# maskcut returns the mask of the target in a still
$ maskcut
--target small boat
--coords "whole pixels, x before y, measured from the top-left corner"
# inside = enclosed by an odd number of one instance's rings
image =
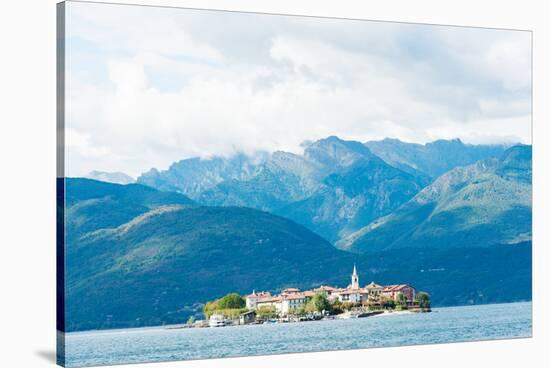
[[[210,317],[209,322],[209,327],[223,327],[226,325],[226,321],[224,316],[220,314],[214,314]]]

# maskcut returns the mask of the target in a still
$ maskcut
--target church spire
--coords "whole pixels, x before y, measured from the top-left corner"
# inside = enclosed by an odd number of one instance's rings
[[[357,272],[355,263],[354,262],[353,274],[352,272],[351,281],[351,289],[359,289],[359,280]]]

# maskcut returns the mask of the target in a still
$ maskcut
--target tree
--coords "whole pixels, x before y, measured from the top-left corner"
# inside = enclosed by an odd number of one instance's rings
[[[208,316],[218,309],[220,309],[218,305],[218,300],[214,301],[211,301],[206,303],[206,304],[202,309],[204,314]]]
[[[332,303],[332,304],[330,308],[330,313],[333,314],[339,314],[344,313],[344,309],[342,306],[342,302],[337,299]]]
[[[431,304],[430,296],[428,293],[424,292],[418,292],[416,295],[416,301],[421,308],[430,308]]]
[[[246,301],[239,294],[235,293],[230,293],[219,299],[206,303],[202,310],[206,317],[209,318],[212,314],[217,313],[225,314],[224,315],[229,318],[237,318],[239,314],[245,311]]]
[[[277,316],[276,310],[274,306],[262,306],[256,309],[256,315],[260,318],[273,318]]]
[[[388,309],[394,309],[396,304],[394,300],[389,298],[384,298],[381,298],[380,303],[383,308]]]
[[[309,303],[310,303],[314,306],[314,310],[320,312],[325,311],[329,311],[331,307],[331,306],[325,294],[323,293],[316,293],[310,301]]]
[[[346,311],[350,311],[354,306],[354,303],[346,301],[347,302],[342,303],[341,308]]]
[[[402,309],[406,309],[407,304],[407,300],[404,294],[403,293],[399,293],[397,299],[397,305]]]
[[[305,314],[312,313],[316,312],[317,310],[317,309],[314,303],[310,300],[305,304],[303,308],[305,313]]]
[[[302,305],[302,306],[294,308],[292,308],[289,312],[289,314],[299,316],[304,316],[306,313],[305,306]]]
[[[246,303],[245,299],[238,294],[236,293],[231,293],[226,295],[217,301],[217,304],[219,309],[240,309],[245,307]]]

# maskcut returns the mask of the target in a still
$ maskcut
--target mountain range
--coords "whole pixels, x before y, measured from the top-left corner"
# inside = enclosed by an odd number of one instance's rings
[[[531,187],[531,148],[527,146],[514,146],[507,150],[498,158],[485,159],[464,167],[457,167],[442,175],[413,198],[391,214],[381,218],[343,239],[337,244],[343,249],[361,252],[394,248],[417,247],[465,247],[470,245],[513,244],[531,239],[532,208]]]
[[[434,305],[448,305],[531,300],[531,147],[523,145],[467,145],[458,140],[442,141],[419,145],[390,140],[362,143],[330,137],[308,144],[301,155],[283,152],[183,160],[175,163],[165,172],[153,169],[137,178],[137,183],[123,185],[82,178],[65,178],[66,301],[67,330],[142,326],[181,322],[198,311],[203,302],[233,291],[245,294],[254,289],[276,291],[289,286],[308,288],[323,284],[347,285],[351,268],[356,262],[363,283],[374,281],[384,284],[407,282],[431,293]]]
[[[231,158],[216,157],[209,159],[192,158],[175,163],[166,171],[151,170],[138,177],[137,182],[161,190],[177,191],[204,205],[217,206],[244,206],[271,212],[289,218],[321,235],[331,242],[335,242],[359,230],[374,220],[390,213],[409,200],[435,179],[439,172],[475,163],[480,160],[501,155],[508,147],[503,145],[469,145],[457,140],[441,140],[423,145],[407,143],[392,139],[364,143],[343,140],[332,136],[306,145],[303,155],[281,152],[270,154],[263,152],[251,156],[239,154]]]

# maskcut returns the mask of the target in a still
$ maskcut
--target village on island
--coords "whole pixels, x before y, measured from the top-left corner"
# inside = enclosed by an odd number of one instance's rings
[[[254,291],[245,297],[235,293],[230,293],[219,299],[207,303],[203,308],[203,313],[206,318],[200,321],[191,316],[184,327],[218,327],[238,325],[294,322],[334,319],[360,318],[390,313],[431,312],[429,294],[425,292],[417,292],[413,286],[405,284],[399,284],[383,286],[372,282],[364,287],[360,287],[356,266],[354,265],[350,284],[345,288],[322,285],[315,289],[302,291],[297,288],[285,288],[277,295],[264,291],[258,292]]]

